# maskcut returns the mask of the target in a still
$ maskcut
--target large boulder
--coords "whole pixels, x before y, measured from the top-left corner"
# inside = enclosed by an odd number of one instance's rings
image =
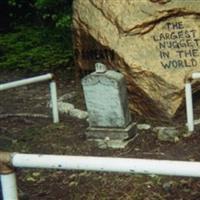
[[[140,1],[136,0],[74,0],[74,13],[73,17],[74,33],[74,44],[76,65],[83,70],[91,70],[96,62],[101,62],[105,64],[109,67],[117,70],[124,74],[126,78],[129,95],[130,109],[146,117],[167,118],[172,118],[177,112],[184,99],[184,80],[186,76],[192,72],[200,70],[200,54],[199,50],[200,44],[200,0],[193,1],[177,0],[144,0]]]

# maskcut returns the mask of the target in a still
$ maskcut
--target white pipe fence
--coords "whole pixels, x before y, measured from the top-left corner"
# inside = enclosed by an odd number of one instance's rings
[[[186,83],[185,86],[185,90],[186,102],[186,106],[187,122],[188,129],[190,132],[194,131],[194,125],[193,112],[193,108],[192,93],[192,88],[191,83]]]
[[[193,73],[192,74],[192,79],[199,79],[200,77],[200,73],[199,72],[195,72]]]
[[[200,162],[180,161],[161,160],[145,159],[117,158],[107,157],[97,157],[75,156],[53,155],[30,154],[26,154],[14,153],[10,156],[11,158],[10,163],[13,167],[28,168],[60,169],[67,170],[85,170],[90,171],[111,172],[115,172],[135,174],[155,174],[159,175],[180,176],[196,177],[200,177]],[[16,193],[17,190],[14,176],[10,177],[5,175],[1,175],[3,178],[2,184],[4,200],[11,200],[8,197],[12,196],[12,200],[13,200],[17,200]]]
[[[152,174],[174,176],[196,177],[200,177],[200,162],[186,161],[155,160],[151,159],[118,158],[106,157],[97,157],[75,156],[55,155],[27,154],[13,153],[9,155],[11,156],[10,164],[15,168],[37,168],[52,169],[75,170],[100,171],[101,172],[114,172],[136,174]],[[5,200],[17,200],[17,188],[15,175],[13,172],[9,174],[1,174],[1,179],[3,198]],[[185,87],[186,102],[187,120],[188,130],[193,132],[194,128],[193,110],[192,99],[192,87],[190,82],[186,82]],[[0,85],[0,91],[3,90],[21,86],[33,83],[52,79],[52,75],[48,74],[42,76]],[[50,86],[54,123],[59,121],[58,115],[57,102],[56,86],[54,81],[50,81]],[[193,79],[200,79],[200,73],[193,73],[192,76]]]
[[[3,200],[16,200],[18,199],[17,186],[16,181],[16,177],[15,173],[10,173],[12,174],[5,174],[1,175],[1,180],[0,184],[2,185],[2,190]],[[0,198],[1,200],[1,196]]]
[[[31,78],[24,79],[22,80],[10,82],[8,83],[0,84],[0,91],[7,90],[9,89],[18,87],[30,84],[47,81],[50,81],[50,92],[52,105],[52,109],[53,121],[54,123],[58,123],[59,121],[59,117],[57,101],[57,93],[56,84],[54,80],[53,79],[53,75],[49,73],[49,74],[39,76]]]
[[[117,172],[132,173],[151,174],[166,175],[177,176],[181,176],[200,177],[200,162],[175,161],[161,160],[141,159],[123,158],[101,157],[74,156],[49,155],[33,154],[21,154],[17,153],[12,155],[12,164],[14,167],[29,168],[40,168],[55,169],[78,170],[84,170],[108,172]]]
[[[185,84],[185,91],[186,103],[186,107],[187,123],[188,131],[191,132],[195,131],[194,130],[194,121],[193,106],[192,89],[192,87],[191,80],[189,81],[187,80]],[[196,79],[200,79],[200,72],[195,72],[194,74],[193,72],[191,78],[192,80]]]

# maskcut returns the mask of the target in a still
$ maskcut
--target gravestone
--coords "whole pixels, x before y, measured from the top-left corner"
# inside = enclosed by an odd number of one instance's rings
[[[152,117],[160,120],[172,119],[180,111],[181,105],[184,105],[184,80],[186,76],[192,72],[200,70],[200,22],[199,18],[200,14],[200,0],[193,1],[179,0],[106,0],[74,0],[74,12],[73,16],[74,36],[75,59],[77,67],[82,70],[92,70],[95,62],[102,62],[111,68],[119,71],[125,76],[128,89],[130,109],[147,118]],[[200,90],[194,85],[194,91]]]
[[[105,65],[98,63],[94,66],[96,66],[96,71],[86,76],[82,81],[86,105],[89,117],[89,127],[86,133],[88,138],[105,139],[106,137],[110,139],[119,139],[123,140],[131,137],[133,133],[133,128],[134,124],[132,123],[131,116],[129,112],[128,107],[127,95],[124,76],[120,73],[116,72],[112,70],[107,70]]]

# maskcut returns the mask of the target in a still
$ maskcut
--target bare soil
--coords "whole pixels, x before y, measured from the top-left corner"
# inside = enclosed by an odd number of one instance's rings
[[[40,83],[0,92],[0,150],[3,151],[32,153],[49,154],[79,155],[104,156],[139,158],[148,158],[178,160],[185,160],[200,161],[200,136],[197,131],[190,137],[183,138],[176,143],[164,142],[160,142],[152,131],[144,131],[136,136],[132,142],[124,149],[119,150],[109,149],[99,149],[94,144],[87,141],[84,132],[88,125],[85,120],[79,120],[65,115],[61,115],[61,122],[56,125],[52,123],[51,115],[51,111],[48,105],[49,99],[49,89],[47,83]],[[175,177],[165,176],[152,176],[128,174],[103,173],[79,171],[42,170],[36,169],[17,169],[17,180],[19,191],[20,199],[39,200],[80,200],[133,200],[159,200],[163,199],[170,200],[196,200],[200,199],[200,179],[196,178]],[[76,107],[84,109],[84,104],[82,92],[70,68],[63,70],[55,71],[58,87],[58,96],[75,91],[77,95],[71,101]],[[0,83],[16,80],[29,77],[36,75],[19,71],[1,71],[0,78]],[[7,114],[18,114],[20,113],[28,113],[31,115],[35,113],[48,115],[50,118],[26,117],[2,117]],[[185,122],[185,117],[184,112],[173,123],[178,125]],[[134,117],[134,120],[141,121],[141,118]],[[162,125],[159,121],[154,121],[155,124]],[[195,103],[195,108],[198,112],[199,108]]]

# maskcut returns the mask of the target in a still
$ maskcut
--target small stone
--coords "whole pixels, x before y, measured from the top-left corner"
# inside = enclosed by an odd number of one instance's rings
[[[71,174],[69,177],[70,180],[75,179],[77,176],[77,174]]]
[[[187,133],[183,134],[183,138],[184,136],[186,138],[191,136],[192,134],[192,132],[188,132],[190,131],[186,132]]]
[[[85,111],[80,110],[75,108],[73,104],[67,103],[62,102],[58,101],[58,108],[59,112],[68,114],[73,117],[75,117],[79,119],[86,119],[88,117],[88,113]]]
[[[162,141],[177,142],[179,141],[179,136],[180,134],[178,130],[174,127],[162,127],[159,129],[158,130],[157,134],[158,140]]]
[[[68,114],[73,108],[74,110],[74,105],[69,103],[58,102],[58,110],[62,113],[67,113]]]
[[[86,171],[79,173],[79,177],[84,177],[89,176],[89,173]]]
[[[41,175],[40,172],[33,172],[32,175],[34,177],[39,177]]]
[[[69,111],[69,115],[73,117],[75,117],[79,119],[86,119],[88,117],[88,113],[85,111],[84,111],[77,109],[72,109]]]
[[[165,128],[167,127],[163,127],[160,126],[156,127],[155,127],[151,130],[156,133],[160,130]]]
[[[26,178],[26,181],[31,182],[36,182],[36,179],[34,177],[30,176]]]
[[[138,130],[149,130],[151,127],[151,125],[147,124],[138,124],[137,127]]]
[[[69,183],[69,187],[76,187],[78,184],[78,182],[74,181],[73,181]]]
[[[76,93],[77,92],[73,91],[69,93],[67,93],[61,96],[58,100],[60,102],[65,101],[63,102],[70,100],[68,99],[73,99],[71,98],[75,97]]]
[[[168,192],[169,192],[174,188],[175,184],[175,182],[173,181],[167,181],[169,182],[165,182],[162,187],[163,187],[164,190]]]
[[[109,141],[111,139],[109,137],[105,137],[105,141]]]

